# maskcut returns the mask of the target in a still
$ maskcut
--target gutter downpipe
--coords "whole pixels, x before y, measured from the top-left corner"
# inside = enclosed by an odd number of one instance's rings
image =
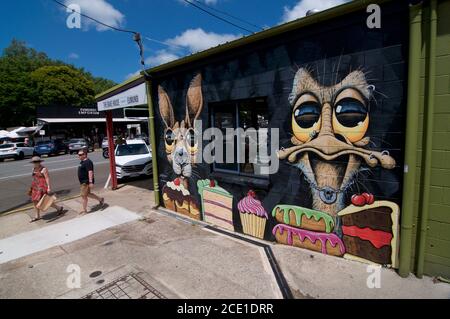
[[[411,270],[412,235],[414,216],[414,202],[416,173],[417,169],[416,167],[417,157],[416,152],[419,115],[420,70],[421,48],[421,43],[422,3],[415,5],[410,5],[409,13],[410,17],[409,36],[408,82],[407,103],[405,154],[403,184],[400,245],[399,268],[399,275],[402,277],[408,277]]]
[[[155,131],[154,116],[154,111],[152,98],[151,81],[150,76],[145,75],[146,86],[147,102],[149,113],[149,132],[151,144],[152,159],[153,182],[155,201],[155,208],[161,205],[160,204],[159,179],[158,172],[157,158],[156,141]]]
[[[435,84],[436,62],[435,56],[437,24],[437,0],[431,0],[430,5],[430,19],[428,45],[428,73],[426,78],[427,82],[427,101],[425,110],[426,120],[424,129],[425,139],[425,144],[423,160],[422,164],[423,168],[423,192],[421,204],[421,208],[420,231],[418,240],[419,242],[417,256],[417,269],[416,273],[417,277],[422,278],[424,269],[425,252],[426,238],[428,227],[429,203],[430,191],[432,152],[434,117],[434,102]]]

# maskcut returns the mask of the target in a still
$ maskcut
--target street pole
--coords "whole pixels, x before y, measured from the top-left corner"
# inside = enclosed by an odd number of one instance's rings
[[[115,154],[115,150],[113,136],[113,122],[112,111],[106,111],[106,126],[108,142],[109,154],[110,172],[110,176],[112,184],[112,188],[113,190],[117,189],[117,178],[116,171]]]

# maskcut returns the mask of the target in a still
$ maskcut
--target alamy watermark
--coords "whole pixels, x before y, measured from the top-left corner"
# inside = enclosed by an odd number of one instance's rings
[[[66,20],[66,24],[69,29],[80,29],[81,27],[81,9],[80,5],[76,4],[69,4],[67,7],[66,12],[71,14],[68,15],[68,16]]]
[[[204,162],[208,164],[220,164],[224,163],[229,164],[242,164],[249,163],[261,166],[260,175],[268,175],[276,173],[279,168],[279,160],[276,153],[279,149],[279,128],[261,128],[257,129],[253,128],[248,128],[244,130],[243,128],[226,128],[224,133],[220,128],[209,128],[204,131],[202,129],[202,120],[194,120],[195,144],[197,148],[195,162],[198,163]],[[207,143],[203,148],[203,142]]]
[[[66,286],[70,289],[76,289],[81,288],[81,269],[79,265],[75,264],[71,264],[66,268],[66,272],[70,274],[69,275],[66,280]]]

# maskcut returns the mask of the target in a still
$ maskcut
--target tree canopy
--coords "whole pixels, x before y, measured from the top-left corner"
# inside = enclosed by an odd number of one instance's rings
[[[95,77],[90,73],[84,70],[57,60],[52,60],[44,52],[39,52],[32,48],[27,47],[25,43],[14,39],[9,46],[3,50],[3,54],[0,58],[0,129],[14,126],[29,125],[35,119],[36,107],[41,106],[80,107],[94,104],[94,95],[102,92],[115,85],[115,82],[99,77]]]

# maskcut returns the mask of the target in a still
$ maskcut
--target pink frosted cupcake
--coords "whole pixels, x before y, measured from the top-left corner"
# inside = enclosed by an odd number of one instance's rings
[[[266,220],[268,219],[268,215],[266,211],[259,200],[256,199],[256,195],[254,191],[250,190],[245,198],[239,201],[237,206],[239,211],[244,234],[250,235],[258,238],[263,239],[264,235]]]

